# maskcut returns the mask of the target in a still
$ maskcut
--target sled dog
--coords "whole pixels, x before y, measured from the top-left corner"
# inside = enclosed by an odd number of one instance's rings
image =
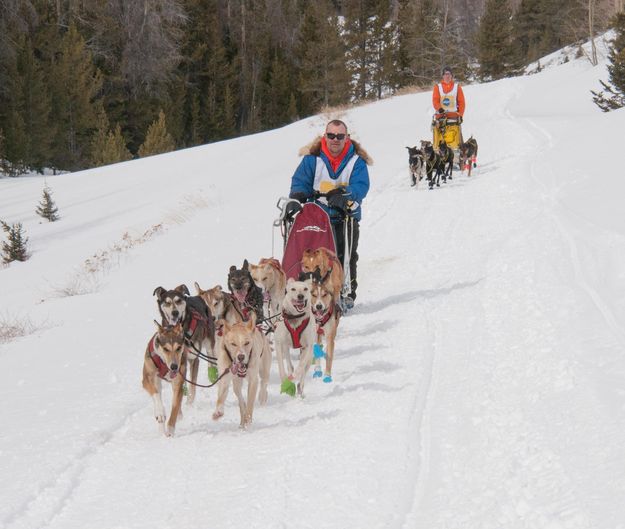
[[[462,172],[466,168],[468,171],[468,176],[471,176],[472,168],[476,168],[476,164],[478,149],[478,145],[476,140],[471,136],[468,140],[460,145],[460,154],[459,158],[460,168]]]
[[[154,406],[154,416],[162,432],[167,436],[173,436],[178,415],[180,412],[183,393],[183,385],[186,374],[186,367],[187,355],[184,343],[184,333],[181,323],[172,326],[159,324],[155,321],[158,330],[152,337],[149,342],[144,355],[142,385],[152,398]],[[161,394],[162,388],[162,380],[171,383],[173,392],[171,413],[165,427],[166,416]]]
[[[245,259],[242,268],[238,269],[233,264],[229,269],[227,285],[232,295],[232,303],[235,309],[239,314],[241,320],[246,322],[253,311],[256,316],[256,321],[261,321],[263,318],[263,296],[262,291],[254,282],[249,270],[249,263]],[[228,321],[234,321],[228,316]]]
[[[199,354],[202,354],[202,349],[207,355],[212,355],[215,348],[215,325],[210,309],[200,296],[190,296],[186,285],[182,284],[172,290],[167,290],[160,286],[155,289],[153,293],[157,298],[158,307],[162,320],[162,325],[172,325],[181,324],[183,328],[189,366],[191,374],[187,400],[187,404],[192,404],[195,398],[197,378],[199,366]]]
[[[422,151],[416,147],[405,147],[408,151],[409,157],[409,167],[411,179],[411,187],[417,186],[418,182],[423,178],[424,162],[423,155]]]
[[[454,153],[452,149],[447,145],[445,141],[441,141],[439,144],[439,152],[443,181],[447,183],[447,178],[452,179],[453,166],[454,158]]]
[[[440,177],[442,170],[442,166],[440,157],[431,144],[426,146],[423,152],[426,170],[426,177],[429,183],[429,189],[431,189],[435,186],[440,187]]]
[[[321,283],[313,282],[311,289],[311,299],[312,309],[316,324],[316,342],[319,346],[323,346],[324,342],[326,347],[325,354],[325,359],[324,382],[332,382],[332,377],[331,373],[334,353],[336,335],[340,318],[340,311],[338,310],[337,301],[334,297],[332,291]],[[315,358],[315,370],[313,377],[321,377],[321,373],[320,358]]]
[[[264,317],[270,317],[279,314],[286,283],[286,276],[280,264],[276,259],[270,258],[262,258],[258,265],[250,264],[249,267],[251,275],[255,283],[263,291],[264,307]]]
[[[213,416],[214,421],[220,419],[224,414],[224,407],[231,381],[233,390],[237,397],[240,411],[240,428],[246,428],[252,421],[255,402],[258,394],[258,400],[261,405],[266,404],[271,361],[271,350],[265,336],[256,327],[255,313],[252,313],[248,321],[231,324],[225,321],[220,322],[223,326],[223,335],[218,347],[218,373],[227,373],[219,380],[217,404]],[[247,380],[247,400],[243,395],[243,380]]]
[[[303,396],[304,383],[306,374],[311,365],[312,359],[312,350],[316,336],[315,321],[312,313],[310,283],[296,280],[289,278],[286,287],[286,292],[282,305],[282,319],[276,325],[274,333],[275,348],[280,378],[283,383],[288,375],[288,379],[297,382],[297,391],[299,395]],[[300,349],[299,361],[296,369],[294,369],[290,354],[290,348]],[[288,365],[288,374],[285,366],[285,360]]]
[[[315,250],[307,249],[303,252],[301,263],[303,273],[313,273],[318,269],[322,284],[326,284],[332,292],[335,299],[339,299],[341,291],[344,276],[342,267],[335,253],[321,246]]]

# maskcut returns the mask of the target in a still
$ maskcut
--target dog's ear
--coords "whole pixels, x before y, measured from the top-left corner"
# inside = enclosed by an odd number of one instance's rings
[[[156,287],[153,292],[153,296],[157,296],[157,297],[160,301],[163,292],[165,292],[165,290],[163,287],[159,286],[160,287]]]
[[[256,314],[255,312],[251,312],[249,319],[246,325],[247,330],[251,332],[252,331],[253,331],[256,325]]]
[[[289,277],[288,282],[287,280],[287,285],[290,284],[296,280],[292,277]]]
[[[202,295],[203,291],[197,282],[194,282],[194,284],[196,291],[198,295]]]
[[[187,284],[182,284],[178,286],[173,290],[186,295],[190,295],[189,291],[186,285]]]
[[[236,267],[237,266],[233,265],[229,268],[229,273],[231,273],[235,271],[236,271]]]
[[[183,335],[183,328],[181,323],[179,321],[172,329],[172,330],[175,334],[182,335]]]
[[[249,267],[249,263],[248,263],[247,259],[244,259],[243,266],[242,265],[242,270],[248,271]]]

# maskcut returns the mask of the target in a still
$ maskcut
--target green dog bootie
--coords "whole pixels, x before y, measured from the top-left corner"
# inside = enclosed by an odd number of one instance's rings
[[[208,371],[208,376],[210,383],[214,383],[217,381],[218,377],[218,371],[216,366],[209,366]]]
[[[281,394],[285,393],[292,397],[295,396],[296,388],[296,386],[293,381],[292,381],[287,378],[286,378],[282,381],[281,388]]]

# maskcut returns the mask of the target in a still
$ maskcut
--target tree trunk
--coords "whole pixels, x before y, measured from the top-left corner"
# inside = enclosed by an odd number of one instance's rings
[[[589,36],[591,44],[591,48],[590,61],[593,66],[596,66],[598,63],[597,52],[594,37],[595,8],[595,4],[596,0],[588,0],[588,24]]]

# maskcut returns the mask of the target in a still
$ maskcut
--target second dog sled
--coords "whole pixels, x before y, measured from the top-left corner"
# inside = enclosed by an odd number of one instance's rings
[[[301,210],[292,217],[286,214],[288,204],[295,203],[300,204],[298,200],[282,197],[278,200],[277,206],[280,211],[280,215],[273,223],[274,228],[280,227],[283,240],[283,250],[282,267],[287,277],[297,279],[301,272],[301,260],[303,252],[308,249],[314,250],[323,247],[338,255],[335,236],[329,216],[316,200],[327,195],[316,193],[315,200],[301,204]],[[342,264],[344,277],[339,304],[342,311],[346,312],[350,307],[346,306],[345,299],[351,292],[351,277],[350,272],[351,250],[351,235],[353,231],[353,216],[346,214],[342,224],[345,246]],[[274,243],[272,239],[272,252]]]
[[[461,126],[462,120],[461,116],[455,112],[442,112],[434,115],[431,126],[433,134],[433,146],[437,151],[442,140],[453,150],[455,163],[458,164],[460,152],[460,145],[463,143]]]

